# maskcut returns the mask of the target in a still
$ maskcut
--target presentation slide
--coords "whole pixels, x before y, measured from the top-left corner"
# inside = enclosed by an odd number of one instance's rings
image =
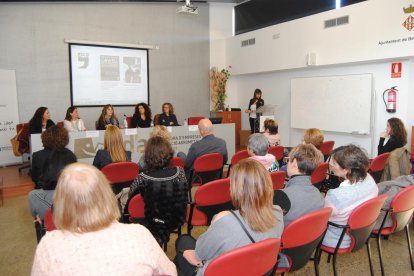
[[[144,102],[149,103],[148,49],[143,49],[127,48],[74,44],[69,44],[70,60],[71,86],[71,101],[73,106],[102,106],[107,104],[118,105],[135,105],[140,102]]]

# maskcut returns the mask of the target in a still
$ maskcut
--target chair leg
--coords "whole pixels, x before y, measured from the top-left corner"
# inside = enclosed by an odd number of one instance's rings
[[[406,234],[408,246],[409,253],[410,257],[411,269],[414,270],[414,266],[412,254],[411,242],[410,238],[409,229],[409,224],[407,224],[406,227]]]
[[[333,263],[332,261],[333,266],[334,276],[337,276],[336,265],[336,260],[337,254],[333,254]]]
[[[371,276],[373,276],[374,275],[372,263],[371,257],[371,253],[370,242],[369,237],[366,244],[367,248],[367,251],[369,262]]]
[[[318,248],[316,248],[314,255],[314,263],[315,275],[318,276],[319,276],[319,261],[318,259],[319,251],[322,251]]]
[[[320,263],[322,252],[322,250],[319,250],[318,257],[318,265]]]
[[[383,263],[382,258],[382,252],[381,243],[380,239],[381,241],[381,236],[379,235],[378,234],[377,239],[378,250],[380,265],[381,271],[381,275],[383,276],[385,275]]]
[[[331,256],[332,255],[328,253],[327,263],[330,263]]]

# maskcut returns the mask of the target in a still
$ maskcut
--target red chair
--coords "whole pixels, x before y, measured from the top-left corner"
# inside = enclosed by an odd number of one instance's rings
[[[270,176],[272,180],[273,188],[273,190],[283,189],[285,185],[285,182],[286,172],[282,171],[276,171],[274,172],[270,172]]]
[[[223,164],[224,158],[222,154],[218,153],[209,153],[198,157],[193,164],[193,168],[190,173],[190,176],[188,180],[189,184],[189,196],[190,202],[192,201],[191,190],[192,186],[200,186],[211,181],[222,178],[223,168]]]
[[[378,156],[371,161],[369,168],[369,172],[374,179],[376,183],[379,183],[381,179],[383,172],[388,161],[390,154],[389,152],[385,153],[384,153]]]
[[[126,118],[127,124],[127,128],[131,128],[132,126],[132,116],[127,116]]]
[[[315,250],[314,266],[315,268],[315,274],[319,276],[319,272],[317,258],[317,253],[326,231],[328,222],[333,208],[324,208],[319,210],[311,212],[300,217],[290,223],[284,230],[281,238],[282,244],[281,249],[281,253],[285,254],[289,262],[289,267],[283,268],[278,266],[276,273],[280,273],[291,272],[299,269],[306,265]]]
[[[263,275],[272,270],[276,264],[277,260],[277,253],[280,247],[280,240],[276,238],[272,238],[247,245],[227,252],[214,259],[207,267],[204,274],[205,276],[228,275],[235,275],[254,276]]]
[[[335,142],[333,141],[324,141],[320,149],[320,150],[324,156],[324,161],[327,161],[332,152],[332,151],[334,147]]]
[[[16,124],[16,131],[18,135],[17,140],[18,138],[19,144],[18,151],[18,155],[14,154],[17,156],[21,156],[24,154],[30,154],[30,138],[29,125],[28,123],[24,123],[22,124]],[[29,168],[31,167],[30,161],[29,163],[19,167],[18,170],[20,174],[24,168]]]
[[[314,185],[320,185],[326,178],[328,171],[329,167],[329,163],[325,162],[323,162],[319,164],[315,170],[311,175],[311,183]]]
[[[330,227],[334,227],[343,229],[336,247],[330,247],[323,245],[320,247],[318,259],[319,262],[322,251],[329,254],[328,263],[333,255],[333,265],[334,275],[337,276],[336,265],[336,260],[337,254],[343,254],[357,251],[362,248],[365,244],[367,248],[369,262],[371,274],[373,276],[373,271],[371,258],[370,241],[369,241],[372,230],[380,213],[380,211],[387,197],[386,195],[381,195],[362,203],[353,210],[348,220],[347,225],[340,225],[330,222],[328,223]],[[347,248],[340,248],[340,245],[346,233],[351,237],[351,245]]]
[[[60,127],[64,127],[64,122],[62,121],[60,121],[55,124]]]
[[[56,227],[53,220],[53,215],[52,208],[50,208],[46,211],[44,219],[44,224],[46,231],[51,231],[56,230]]]
[[[133,181],[139,173],[139,168],[137,164],[133,162],[117,162],[115,163],[111,163],[102,168],[102,172],[112,184],[112,188],[115,194],[117,194],[125,187],[129,187]]]
[[[184,160],[181,158],[177,157],[173,157],[171,161],[171,165],[169,166],[174,167],[180,167],[184,168]]]
[[[383,211],[386,211],[384,218],[380,227],[380,229],[372,231],[377,239],[378,250],[382,275],[386,275],[385,274],[382,257],[381,236],[388,236],[405,228],[409,254],[410,256],[411,269],[414,270],[414,266],[412,254],[411,244],[409,230],[409,224],[412,219],[414,208],[414,186],[410,186],[405,188],[396,194],[392,200],[390,204],[390,208]],[[384,224],[388,216],[392,219],[392,225],[389,227],[384,227]]]
[[[206,117],[202,117],[198,116],[200,117],[189,117],[188,120],[188,125],[198,125],[199,121],[205,118]]]
[[[227,177],[229,177],[231,168],[231,166],[233,166],[239,162],[240,161],[244,159],[250,158],[247,150],[245,149],[246,150],[241,150],[235,153],[232,157],[231,162],[228,169],[227,173]]]
[[[142,223],[145,219],[144,209],[145,207],[145,203],[141,195],[137,194],[130,200],[127,206],[129,217],[128,215],[129,222],[140,223]]]
[[[268,153],[274,155],[279,164],[279,166],[281,166],[283,161],[284,151],[284,147],[282,146],[272,146],[270,147],[269,148]]]
[[[214,215],[222,211],[232,209],[232,203],[230,195],[230,178],[225,178],[223,179],[215,180],[199,187],[195,193],[194,200],[191,204],[187,220],[188,226],[187,232],[191,235],[191,230],[192,226],[207,226],[211,224],[211,221]]]

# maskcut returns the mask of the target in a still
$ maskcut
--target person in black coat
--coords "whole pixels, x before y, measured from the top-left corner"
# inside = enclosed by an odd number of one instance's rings
[[[147,104],[142,102],[136,105],[134,114],[131,121],[131,128],[135,128],[139,127],[140,128],[147,128],[151,126],[151,121],[152,123],[151,116],[151,111],[148,105]]]
[[[41,132],[56,124],[50,119],[51,115],[47,107],[39,107],[35,112],[35,113],[29,122],[29,133],[32,134],[36,134],[43,133]]]
[[[108,104],[103,107],[103,108],[100,116],[97,121],[96,129],[99,130],[104,130],[110,125],[114,125],[118,127],[120,127],[118,118],[117,117],[115,114],[115,112],[113,106],[109,104]]]
[[[164,103],[162,107],[163,111],[162,115],[161,113],[158,119],[158,123],[159,125],[170,126],[179,126],[176,116],[174,113],[174,111],[173,107],[171,103]]]
[[[262,115],[260,113],[256,113],[256,110],[263,106],[264,105],[264,101],[261,97],[263,92],[259,89],[255,89],[254,94],[252,99],[250,99],[248,109],[244,110],[246,111],[244,112],[249,114],[249,121],[250,125],[251,133],[255,133],[259,132],[259,124],[258,120],[260,115]]]
[[[386,130],[380,134],[380,138],[378,146],[378,155],[395,150],[395,149],[403,147],[407,142],[407,133],[403,123],[399,118],[393,117],[388,120],[387,123]],[[386,138],[389,138],[387,142],[384,144]]]

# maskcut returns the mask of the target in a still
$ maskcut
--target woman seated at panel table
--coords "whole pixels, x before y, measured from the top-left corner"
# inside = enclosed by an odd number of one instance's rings
[[[148,105],[147,104],[142,102],[136,105],[134,114],[131,121],[131,128],[138,128],[136,127],[142,128],[146,128],[151,127],[152,119],[151,111]]]
[[[131,152],[125,150],[122,134],[120,130],[117,126],[112,125],[108,125],[106,128],[104,138],[104,149],[98,150],[95,157],[93,161],[93,165],[99,169],[101,169],[105,166],[111,163],[118,162],[122,162],[131,161]]]
[[[102,112],[97,122],[97,130],[105,130],[107,126],[112,125],[119,127],[119,122],[114,110],[112,106],[113,105],[108,104],[103,107]]]
[[[54,207],[53,212],[54,222],[58,230],[51,231],[45,235],[37,246],[32,268],[31,275],[35,276],[62,275],[168,275],[177,276],[176,268],[163,251],[149,231],[144,227],[138,224],[123,224],[118,222],[120,214],[117,202],[109,183],[103,174],[91,165],[76,163],[68,166],[63,170],[59,178],[54,197]]]
[[[47,107],[39,107],[35,112],[35,113],[29,122],[29,133],[32,134],[37,134],[41,133],[47,129],[56,124],[50,119],[51,115]]]
[[[249,233],[256,242],[271,238],[280,238],[283,231],[283,216],[282,211],[279,206],[273,206],[273,188],[269,173],[257,160],[246,159],[241,161],[232,168],[230,175],[230,192],[232,201],[235,211],[224,211],[217,214],[213,219],[210,226],[205,233],[202,234],[197,241],[190,236],[186,235],[180,236],[176,242],[176,249],[177,255],[175,262],[178,268],[184,276],[191,275],[203,275],[206,268],[213,259],[233,249],[241,247],[252,243],[248,236],[241,226],[242,223]]]
[[[159,115],[157,124],[158,123],[159,125],[170,126],[179,126],[176,116],[174,113],[174,109],[171,103],[164,103],[162,107],[162,114]]]
[[[325,200],[325,207],[330,207],[333,209],[329,221],[341,225],[346,225],[350,215],[355,208],[362,203],[377,196],[378,194],[378,187],[372,176],[368,173],[369,165],[369,160],[367,155],[358,147],[354,145],[347,145],[335,149],[331,156],[331,168],[336,176],[345,179],[338,188],[329,190],[326,195]],[[322,244],[331,247],[336,247],[343,229],[329,225],[324,239]],[[339,248],[345,248],[350,247],[351,239],[346,233]]]
[[[88,130],[85,127],[83,120],[79,118],[79,113],[77,107],[73,106],[72,106],[68,108],[66,113],[65,120],[63,121],[65,129],[66,129],[70,132],[75,132],[84,131]]]

